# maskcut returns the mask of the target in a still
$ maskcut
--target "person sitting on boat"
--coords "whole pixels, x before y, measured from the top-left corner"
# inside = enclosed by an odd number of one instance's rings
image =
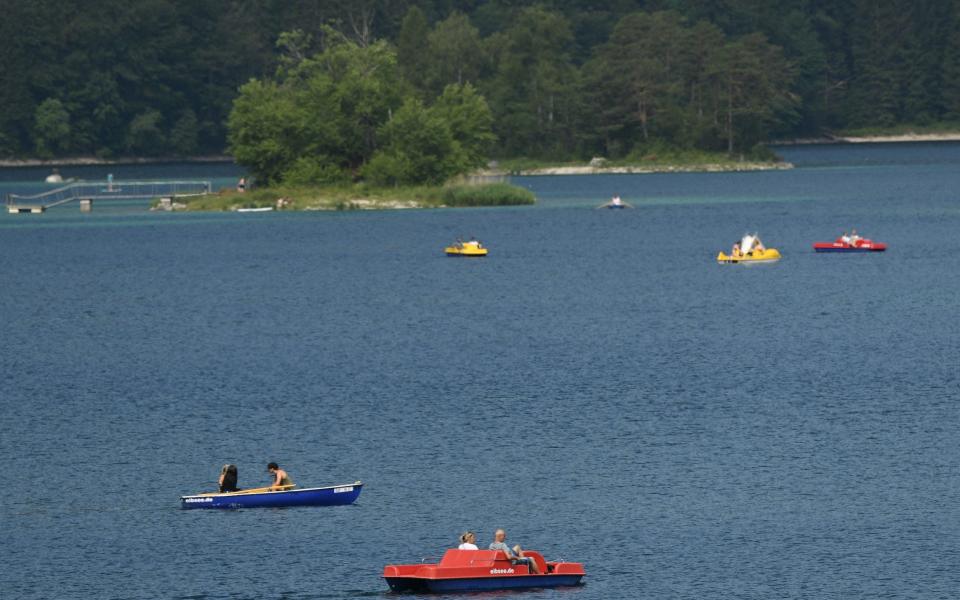
[[[840,241],[845,244],[850,244],[851,242],[851,238],[845,230],[840,237]]]
[[[494,541],[489,545],[489,549],[502,551],[513,564],[527,564],[532,574],[540,574],[539,568],[535,560],[529,557],[524,557],[522,549],[518,544],[511,549],[505,542],[506,532],[502,529],[497,529],[494,535]]]
[[[267,467],[267,471],[273,474],[274,478],[274,482],[270,485],[271,489],[279,489],[285,487],[290,487],[294,485],[289,475],[274,462],[270,462]]]
[[[225,464],[222,468],[221,473],[218,480],[219,490],[220,493],[235,492],[239,490],[237,486],[238,478],[238,470],[236,466],[232,464]]]
[[[862,237],[858,235],[856,229],[852,229],[849,240],[849,243],[854,246],[857,246],[859,241],[863,239]]]
[[[765,247],[759,237],[755,236],[754,239],[753,251],[761,254],[765,251]]]
[[[460,537],[460,544],[458,547],[459,550],[477,550],[479,549],[475,542],[476,542],[476,537],[474,532],[470,531],[465,531]]]
[[[731,253],[731,257],[736,258],[740,258],[742,255],[740,241],[736,241],[732,247]]]
[[[620,196],[616,195],[612,198],[611,202],[611,206],[618,207],[623,205],[622,200]]]

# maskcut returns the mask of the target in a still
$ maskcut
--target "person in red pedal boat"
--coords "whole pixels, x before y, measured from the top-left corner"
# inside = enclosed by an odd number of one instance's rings
[[[494,541],[489,545],[489,549],[503,551],[513,564],[527,564],[532,574],[540,574],[539,568],[535,560],[523,556],[523,551],[518,544],[512,549],[505,543],[506,533],[504,529],[497,529],[494,535]]]

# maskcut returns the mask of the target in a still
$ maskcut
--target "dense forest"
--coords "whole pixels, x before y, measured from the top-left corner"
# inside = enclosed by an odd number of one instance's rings
[[[391,119],[401,107],[410,132],[438,116],[435,105],[444,94],[460,94],[459,102],[486,102],[494,136],[485,141],[484,151],[496,156],[559,159],[594,156],[624,157],[664,146],[747,152],[772,137],[798,137],[856,128],[947,122],[960,119],[960,0],[468,0],[4,0],[0,40],[0,156],[180,156],[223,153],[228,147],[228,119],[241,88],[251,80],[284,87],[300,64],[328,52],[334,43],[378,50],[393,69],[382,109]],[[369,136],[380,131],[368,128],[338,135]]]

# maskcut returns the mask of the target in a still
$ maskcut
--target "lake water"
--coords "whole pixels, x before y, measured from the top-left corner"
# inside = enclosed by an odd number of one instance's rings
[[[539,195],[537,207],[376,212],[232,214],[154,214],[143,203],[99,204],[86,216],[71,204],[40,215],[0,215],[0,331],[5,365],[0,376],[0,458],[9,472],[0,504],[0,590],[4,598],[338,598],[391,596],[380,576],[384,565],[438,558],[469,527],[485,547],[496,527],[507,528],[509,541],[587,565],[586,584],[578,588],[480,596],[578,600],[620,598],[949,598],[960,588],[960,144],[780,148],[798,169],[768,173],[517,178]],[[178,495],[212,489],[222,463],[238,464],[241,486],[263,485],[267,461],[279,461],[299,484],[325,485],[364,480],[364,492],[353,507],[227,511],[180,511]],[[750,267],[716,265],[715,254],[749,230],[784,254],[779,264]],[[890,247],[883,255],[817,255],[809,246],[852,227]],[[485,260],[446,259],[441,248],[458,236],[478,235],[492,250]],[[169,165],[144,177],[235,179],[238,172]],[[46,171],[0,170],[0,193],[32,186]],[[616,192],[637,210],[592,210]]]

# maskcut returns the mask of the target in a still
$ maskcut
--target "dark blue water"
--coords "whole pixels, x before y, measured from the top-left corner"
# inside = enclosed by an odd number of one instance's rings
[[[960,235],[960,145],[926,146],[928,160],[868,165],[838,157],[784,173],[521,178],[542,200],[532,208],[293,214],[148,214],[142,206],[98,207],[87,216],[68,205],[39,216],[0,216],[0,332],[4,361],[0,382],[0,457],[9,472],[1,502],[0,585],[4,598],[342,598],[389,595],[380,575],[384,564],[438,557],[468,527],[487,545],[495,528],[506,527],[511,542],[586,564],[586,585],[576,589],[480,597],[564,598],[953,598],[960,582],[960,413]],[[177,496],[211,488],[223,462],[239,464],[241,485],[262,484],[266,461],[279,461],[300,484],[367,483],[356,506],[227,512],[180,511]],[[784,254],[780,263],[748,268],[716,265],[715,254],[749,229]],[[891,247],[880,255],[816,255],[809,246],[851,227]],[[447,259],[441,248],[453,238],[473,233],[492,249],[486,260]],[[639,207],[632,211],[591,210],[615,192]]]

